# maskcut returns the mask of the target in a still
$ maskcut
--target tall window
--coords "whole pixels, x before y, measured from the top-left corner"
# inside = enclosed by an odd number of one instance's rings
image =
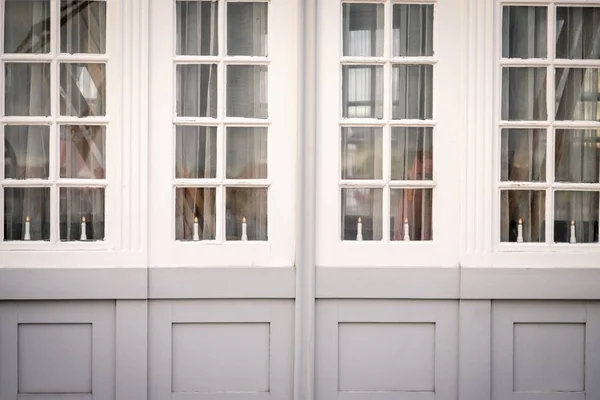
[[[1,65],[3,79],[0,116],[3,163],[0,177],[3,207],[2,241],[100,241],[105,239],[105,200],[107,183],[106,166],[106,137],[114,133],[108,129],[106,72],[107,54],[106,27],[107,3],[102,1],[44,0],[21,1],[5,0],[3,6]]]
[[[548,6],[505,5],[502,9],[501,62],[501,113],[499,135],[499,149],[500,241],[524,243],[598,243],[600,149],[600,7],[586,7],[552,4]]]

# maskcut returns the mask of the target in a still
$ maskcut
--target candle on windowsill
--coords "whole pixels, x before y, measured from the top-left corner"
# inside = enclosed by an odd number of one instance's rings
[[[87,240],[86,227],[86,220],[85,216],[82,216],[81,221],[81,233],[80,240],[83,241]]]
[[[242,219],[242,232],[241,239],[242,241],[246,241],[248,240],[247,235],[247,226],[246,219],[244,216]]]
[[[404,221],[404,233],[403,240],[406,241],[410,241],[409,229],[408,218],[405,218]]]
[[[361,241],[363,240],[362,227],[362,218],[360,217],[358,217],[357,228],[357,234],[356,239],[357,241]]]
[[[570,238],[569,242],[572,243],[577,243],[576,237],[575,226],[575,221],[573,220],[571,220],[570,229]]]
[[[522,218],[519,218],[518,225],[518,230],[517,241],[518,243],[522,243],[523,241],[523,222]]]
[[[194,217],[193,230],[193,240],[195,241],[199,241],[199,232],[198,217]]]
[[[25,227],[24,240],[27,241],[31,240],[30,231],[30,217],[28,216],[26,216],[25,221]]]

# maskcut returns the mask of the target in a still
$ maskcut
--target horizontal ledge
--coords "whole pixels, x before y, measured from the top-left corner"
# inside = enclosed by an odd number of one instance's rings
[[[444,267],[404,268],[406,267],[393,268],[367,267],[362,268],[346,267],[317,267],[316,278],[316,298],[392,298],[415,299],[454,299],[459,297],[459,284],[460,272],[458,268]]]
[[[167,298],[171,299],[192,298],[295,298],[295,281],[296,269],[292,267],[240,267],[232,268],[228,267],[216,268],[192,267],[150,267],[149,272],[149,297],[154,299]]]
[[[461,268],[461,281],[460,298],[465,299],[543,299],[595,300],[600,299],[600,269],[582,268]]]
[[[112,267],[110,268],[0,268],[0,300],[42,300],[85,299],[145,299],[147,295],[147,268],[138,267]]]

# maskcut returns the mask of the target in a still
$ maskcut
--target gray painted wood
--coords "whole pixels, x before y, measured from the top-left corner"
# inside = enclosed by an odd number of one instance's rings
[[[116,386],[116,400],[147,400],[148,364],[148,309],[146,300],[116,300],[116,362],[115,366]]]
[[[491,394],[491,300],[461,300],[459,311],[459,396],[460,400],[490,400]]]
[[[586,338],[585,378],[586,400],[600,400],[600,302],[587,302],[587,309]]]

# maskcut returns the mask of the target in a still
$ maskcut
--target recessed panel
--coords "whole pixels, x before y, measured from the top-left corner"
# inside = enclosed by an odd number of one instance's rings
[[[340,323],[338,327],[338,391],[415,391],[430,392],[434,390],[435,323]]]
[[[572,392],[584,390],[585,346],[585,324],[525,324],[514,324],[513,380],[514,392]]]
[[[92,324],[20,324],[18,328],[18,387],[19,393],[92,393]]]
[[[172,325],[172,392],[199,392],[203,393],[244,392],[268,392],[270,388],[269,372],[270,348],[270,331],[268,323],[177,323]]]

